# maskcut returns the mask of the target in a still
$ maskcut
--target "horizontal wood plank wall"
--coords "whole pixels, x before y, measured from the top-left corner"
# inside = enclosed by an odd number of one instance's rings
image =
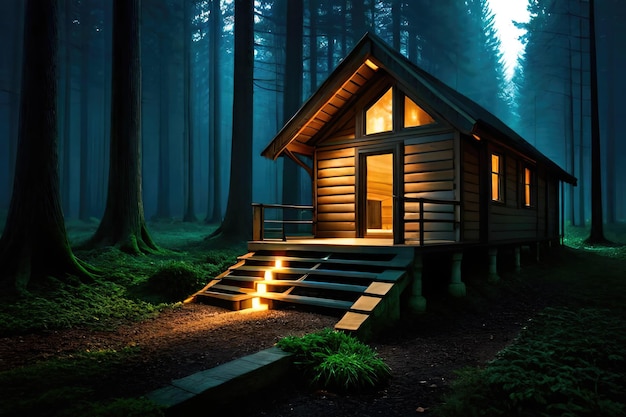
[[[455,201],[455,158],[454,133],[446,133],[438,135],[408,139],[405,141],[404,154],[404,194],[406,198],[428,198]],[[424,237],[425,241],[432,240],[457,241],[457,233],[453,223],[443,222],[444,223],[426,222],[424,226]],[[419,203],[406,202],[404,207],[405,213],[405,239],[407,243],[419,241],[420,236],[419,223],[411,220],[420,220]],[[435,204],[425,203],[424,208],[424,220],[455,220],[455,206],[451,204]]]
[[[538,206],[528,208],[523,205],[522,194],[522,172],[523,167],[519,160],[513,154],[501,152],[505,157],[505,204],[492,202],[490,209],[489,242],[524,240],[532,241],[537,239],[538,235]],[[545,199],[545,191],[543,195],[534,190],[539,199]]]
[[[479,150],[470,144],[464,144],[462,158],[462,170],[463,174],[462,197],[463,202],[461,218],[462,218],[463,236],[464,241],[480,241],[480,175]]]
[[[333,150],[321,150],[317,152],[317,221],[316,236],[321,238],[340,237],[356,237],[356,226],[355,211],[356,207],[355,196],[355,148]]]

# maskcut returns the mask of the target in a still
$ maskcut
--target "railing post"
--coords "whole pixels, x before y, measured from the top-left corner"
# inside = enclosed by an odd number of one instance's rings
[[[264,208],[262,204],[254,204],[253,207],[253,240],[258,241],[264,241]]]
[[[420,198],[419,203],[419,210],[420,214],[419,219],[419,234],[420,246],[424,246],[424,200]]]

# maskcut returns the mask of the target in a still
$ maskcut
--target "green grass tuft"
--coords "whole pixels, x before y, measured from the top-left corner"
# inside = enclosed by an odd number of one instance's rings
[[[384,383],[390,376],[390,369],[374,350],[351,335],[329,329],[325,329],[319,332],[306,335],[301,337],[291,336],[283,338],[276,345],[286,351],[295,354],[295,361],[313,386],[340,392],[357,392],[378,387]]]

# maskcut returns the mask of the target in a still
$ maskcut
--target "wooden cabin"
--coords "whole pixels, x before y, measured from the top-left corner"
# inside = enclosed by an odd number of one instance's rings
[[[254,205],[254,229],[247,256],[197,294],[229,301],[234,308],[248,307],[251,296],[273,301],[309,304],[347,310],[337,328],[357,331],[373,316],[383,323],[399,314],[399,294],[411,287],[410,303],[415,310],[423,310],[421,267],[425,254],[436,252],[451,255],[449,292],[457,296],[465,295],[460,266],[464,249],[471,247],[487,249],[491,279],[497,279],[496,260],[498,247],[514,247],[519,266],[519,246],[560,241],[560,185],[564,182],[575,184],[577,180],[555,164],[488,111],[412,63],[376,36],[367,33],[321,86],[278,133],[261,154],[267,158],[290,157],[312,177],[313,206]],[[287,235],[284,224],[309,222],[312,227],[310,239]],[[268,217],[267,210],[311,210],[309,221],[297,216]],[[282,232],[276,240],[268,239],[270,229],[278,224]]]
[[[373,34],[366,34],[339,66],[276,136],[261,154],[268,158],[288,157],[305,167],[303,155],[313,160],[312,167],[306,167],[313,181],[313,235],[317,238],[388,238],[390,244],[466,243],[471,242],[491,244],[558,240],[560,234],[559,213],[559,186],[561,182],[576,183],[576,179],[546,157],[485,109],[413,64]]]

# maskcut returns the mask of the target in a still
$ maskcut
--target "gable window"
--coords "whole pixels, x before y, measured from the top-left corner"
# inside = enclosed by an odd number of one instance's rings
[[[524,169],[524,179],[523,177],[524,185],[524,207],[534,207],[533,188],[533,176],[534,178],[533,172],[530,168],[526,167]]]
[[[425,111],[412,100],[409,97],[405,96],[404,101],[404,128],[416,127],[431,124],[435,122],[433,118]]]
[[[393,129],[393,90],[391,87],[387,92],[374,103],[366,112],[366,135],[392,131]]]
[[[504,181],[504,177],[502,156],[497,154],[491,154],[491,195],[492,201],[504,202],[503,187]]]

